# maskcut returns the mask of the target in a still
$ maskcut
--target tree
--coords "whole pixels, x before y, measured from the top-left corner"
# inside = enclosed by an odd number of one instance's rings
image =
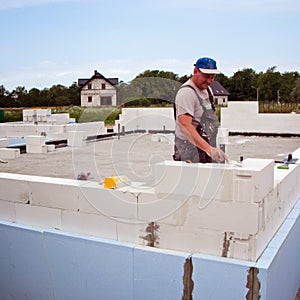
[[[30,107],[39,106],[41,101],[41,94],[40,90],[36,88],[32,88],[28,93],[26,101],[24,102],[22,106],[26,107]]]
[[[253,69],[249,68],[245,68],[234,73],[233,77],[231,77],[228,83],[228,90],[230,91],[232,100],[255,100],[256,98],[256,94],[255,90],[257,87],[257,75]]]
[[[11,98],[12,106],[10,107],[21,107],[25,100],[27,95],[27,91],[25,87],[23,86],[18,86],[16,89],[11,92],[9,96]]]
[[[225,75],[222,73],[221,74],[217,74],[215,80],[219,82],[223,87],[229,90],[230,88],[230,78],[229,78]]]
[[[280,72],[274,70],[278,67],[274,66],[269,68],[268,68],[265,74],[264,73],[260,73],[258,77],[259,98],[263,101],[279,101],[278,97],[280,89],[281,77],[281,76]]]
[[[51,106],[63,106],[72,104],[69,98],[68,92],[68,88],[62,85],[58,84],[59,85],[53,85],[47,92],[48,105]]]
[[[281,80],[279,89],[280,91],[280,102],[297,102],[292,96],[292,92],[295,88],[299,80],[300,76],[298,72],[286,72],[281,75]]]
[[[73,82],[72,85],[69,86],[68,91],[69,105],[76,105],[80,106],[81,102],[80,103],[80,98],[79,87],[77,83],[75,82]]]
[[[177,91],[181,84],[178,75],[171,72],[168,72],[156,70],[147,70],[140,74],[133,80],[127,85],[122,84],[119,90],[119,96],[126,105],[141,105],[146,106],[152,104],[157,104],[170,103],[174,102],[175,96]]]
[[[233,77],[228,77],[223,74],[218,74],[216,78],[230,93],[230,100],[256,100],[258,95],[260,101],[264,101],[297,102],[299,101],[298,93],[300,76],[298,72],[286,72],[282,74],[276,70],[276,66],[268,68],[266,72],[256,73],[252,68],[245,68],[234,73]],[[145,70],[128,83],[121,81],[117,88],[117,104],[127,103],[127,105],[136,105],[145,106],[153,104],[163,104],[173,102],[178,88],[192,76],[190,75],[185,75],[181,77],[174,73],[169,71],[155,70]],[[46,106],[80,105],[80,98],[79,87],[75,81],[68,87],[58,84],[42,90],[33,87],[28,93],[24,86],[20,86],[10,92],[2,85],[0,85],[0,107],[23,107]]]
[[[291,93],[291,102],[298,103],[300,103],[300,78],[298,77],[296,81],[295,85]]]
[[[0,85],[0,107],[6,107],[6,102],[5,104],[6,96],[6,90],[4,86],[5,85]]]

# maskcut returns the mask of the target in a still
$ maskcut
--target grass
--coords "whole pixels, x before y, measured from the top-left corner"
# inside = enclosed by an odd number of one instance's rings
[[[53,114],[64,113],[69,113],[70,118],[75,118],[76,122],[81,123],[89,122],[104,121],[106,125],[110,124],[114,124],[115,120],[119,118],[119,114],[121,113],[121,107],[92,107],[88,108],[77,106],[68,106],[64,107],[46,107],[51,110]],[[300,113],[300,104],[295,103],[259,102],[259,112],[262,113],[292,113],[290,112]],[[22,110],[25,108],[16,109],[12,108],[10,109],[4,109],[4,122],[11,122],[22,121],[23,119]],[[220,121],[220,107],[216,107],[216,115]],[[161,107],[172,107],[172,105],[168,105],[165,104]],[[157,106],[151,106],[149,107],[159,107]],[[41,109],[39,108],[33,108],[36,109]]]

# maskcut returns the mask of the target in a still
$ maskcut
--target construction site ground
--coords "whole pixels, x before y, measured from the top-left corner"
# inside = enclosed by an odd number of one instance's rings
[[[147,182],[151,184],[154,174],[154,164],[165,160],[172,160],[173,149],[172,136],[169,136],[169,142],[164,141],[153,141],[152,134],[130,134],[120,137],[114,137],[87,142],[87,145],[80,147],[60,147],[55,149],[55,151],[42,154],[23,153],[15,159],[4,159],[0,157],[2,163],[0,163],[0,172],[5,172],[30,175],[76,179],[80,173],[86,174],[90,171],[92,180],[101,180],[106,177],[114,175],[124,175],[133,181]],[[300,147],[300,137],[277,137],[255,136],[238,136],[229,136],[229,142],[226,146],[226,152],[231,160],[239,161],[242,156],[243,159],[252,158],[257,158],[270,159],[278,161],[287,158],[288,154],[291,153]],[[300,289],[295,299],[300,300]]]

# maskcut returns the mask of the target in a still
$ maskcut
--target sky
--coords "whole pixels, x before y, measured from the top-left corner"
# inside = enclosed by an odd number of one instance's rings
[[[199,57],[211,57],[216,60],[220,71],[229,77],[239,70],[250,68],[257,72],[264,72],[275,65],[280,73],[300,71],[300,41],[298,31],[300,27],[300,0],[153,0],[149,1],[137,0],[0,0],[0,84],[10,91],[18,87],[45,89],[57,84],[69,86],[81,78],[90,78],[96,69],[107,78],[117,77],[121,81],[128,82],[146,70],[154,70],[171,71],[180,76],[192,74],[194,64]]]

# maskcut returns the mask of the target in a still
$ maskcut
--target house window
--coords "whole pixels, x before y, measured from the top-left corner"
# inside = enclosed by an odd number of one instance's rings
[[[101,89],[105,90],[106,88],[106,87],[105,83],[102,83],[101,85]]]
[[[88,102],[91,103],[92,101],[92,96],[88,96]]]
[[[91,90],[92,88],[92,84],[88,84],[88,89]]]
[[[101,101],[101,105],[105,106],[105,105],[107,106],[112,105],[112,97],[108,96],[104,96],[106,97],[101,97],[100,100]]]

